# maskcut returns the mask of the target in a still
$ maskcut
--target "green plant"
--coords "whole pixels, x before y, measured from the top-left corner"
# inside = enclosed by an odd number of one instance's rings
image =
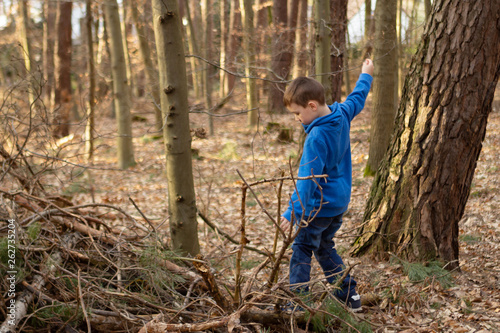
[[[448,288],[453,285],[452,278],[449,271],[443,268],[443,264],[438,261],[431,261],[422,263],[420,262],[409,262],[393,256],[391,259],[391,262],[403,265],[403,271],[408,277],[410,281],[419,283],[423,282],[427,278],[431,278],[440,283],[444,288]]]
[[[472,244],[481,241],[482,238],[481,235],[475,234],[465,234],[459,236],[459,240],[468,244]]]
[[[30,241],[32,242],[36,240],[39,237],[41,229],[41,225],[39,222],[35,222],[28,227],[26,233],[27,234]]]
[[[335,326],[337,332],[352,332],[353,328],[362,333],[367,333],[372,332],[371,326],[366,322],[360,322],[343,306],[337,300],[327,299],[324,304],[325,310],[332,316],[325,315],[321,313],[318,313],[311,317],[309,311],[305,314],[307,319],[311,319],[311,323],[314,332],[324,332],[329,327]]]

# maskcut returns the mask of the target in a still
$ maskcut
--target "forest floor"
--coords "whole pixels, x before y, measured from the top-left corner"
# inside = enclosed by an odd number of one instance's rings
[[[497,90],[497,95],[489,118],[487,131],[464,216],[459,225],[460,270],[415,278],[411,273],[425,271],[425,266],[414,266],[395,257],[389,261],[378,261],[368,257],[349,257],[348,249],[361,223],[372,179],[363,177],[363,171],[368,155],[371,106],[371,93],[364,111],[352,122],[351,137],[353,169],[353,187],[351,204],[344,218],[344,223],[335,240],[337,248],[348,266],[353,266],[351,273],[358,282],[358,290],[361,295],[375,295],[373,303],[364,305],[363,313],[356,315],[357,320],[370,322],[376,332],[500,332],[500,207],[499,203],[500,183],[499,162],[500,151],[500,97]],[[261,114],[259,130],[249,130],[246,126],[246,114],[214,118],[215,134],[204,137],[202,128],[207,131],[207,115],[192,113],[190,119],[193,136],[193,167],[198,209],[223,231],[239,239],[242,180],[236,170],[249,182],[276,177],[283,171],[290,173],[289,161],[297,158],[299,126],[290,114],[278,115]],[[155,137],[151,104],[144,102],[134,104],[133,113],[143,120],[133,122],[134,148],[137,165],[125,171],[116,168],[115,120],[105,116],[99,117],[97,130],[98,136],[94,167],[82,174],[83,148],[75,145],[60,157],[76,164],[62,167],[59,176],[53,179],[51,192],[67,194],[75,204],[105,203],[117,206],[143,221],[128,198],[133,199],[141,210],[154,224],[166,243],[169,241],[164,149],[163,142]],[[235,251],[237,247],[215,232],[199,218],[199,238],[203,255],[217,271],[218,278],[230,281],[234,275]],[[249,193],[246,201],[247,235],[251,246],[271,252],[276,229],[263,212],[257,200]],[[256,186],[256,196],[270,213],[278,216],[276,182]],[[283,127],[293,128],[294,141],[287,143],[277,142],[277,130],[265,129],[269,122],[277,122]],[[261,254],[245,250],[243,256],[243,275],[248,276],[253,268],[265,259]],[[108,214],[114,230],[126,232],[128,227],[119,217]],[[285,182],[282,197],[282,212],[293,187],[292,182]],[[243,107],[230,102],[220,114],[237,112]],[[313,260],[313,279],[322,277],[319,265]],[[287,264],[282,264],[280,279],[287,279]],[[263,270],[257,278],[263,280],[268,271]],[[74,127],[81,135],[84,125]],[[80,137],[77,133],[72,143],[77,143]],[[110,105],[102,104],[101,110]]]

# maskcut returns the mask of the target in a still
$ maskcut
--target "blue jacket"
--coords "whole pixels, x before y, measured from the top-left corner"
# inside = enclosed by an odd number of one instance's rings
[[[316,119],[308,125],[303,125],[306,133],[308,134],[304,144],[303,152],[298,173],[299,177],[328,174],[328,178],[316,178],[317,183],[321,186],[321,190],[313,180],[298,180],[288,208],[283,215],[289,222],[293,211],[297,219],[301,218],[304,211],[303,219],[314,216],[318,212],[317,217],[334,217],[345,212],[350,201],[352,181],[352,169],[350,145],[350,125],[352,120],[363,109],[373,78],[368,74],[362,73],[359,78],[353,91],[343,103],[335,103],[329,106],[331,113],[325,116]]]

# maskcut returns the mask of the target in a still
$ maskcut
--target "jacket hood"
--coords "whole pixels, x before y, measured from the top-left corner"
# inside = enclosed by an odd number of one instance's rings
[[[316,118],[314,121],[307,125],[303,124],[304,129],[307,134],[309,134],[312,129],[316,126],[321,125],[325,125],[330,124],[334,126],[339,123],[341,119],[341,114],[338,112],[337,103],[336,101],[334,104],[328,106],[331,111],[331,113],[322,117]]]

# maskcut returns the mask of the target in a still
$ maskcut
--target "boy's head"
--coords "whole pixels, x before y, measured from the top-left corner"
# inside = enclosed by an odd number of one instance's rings
[[[329,110],[325,102],[325,91],[323,86],[317,81],[311,78],[305,77],[298,77],[290,83],[284,94],[284,105],[290,112],[294,114],[297,120],[306,125],[310,124],[314,119],[327,114]]]
[[[321,83],[320,83],[314,79],[307,77],[298,77],[291,82],[285,91],[283,100],[285,107],[289,107],[293,103],[306,108],[308,101],[316,101],[320,105],[325,105],[325,92],[324,88]]]

